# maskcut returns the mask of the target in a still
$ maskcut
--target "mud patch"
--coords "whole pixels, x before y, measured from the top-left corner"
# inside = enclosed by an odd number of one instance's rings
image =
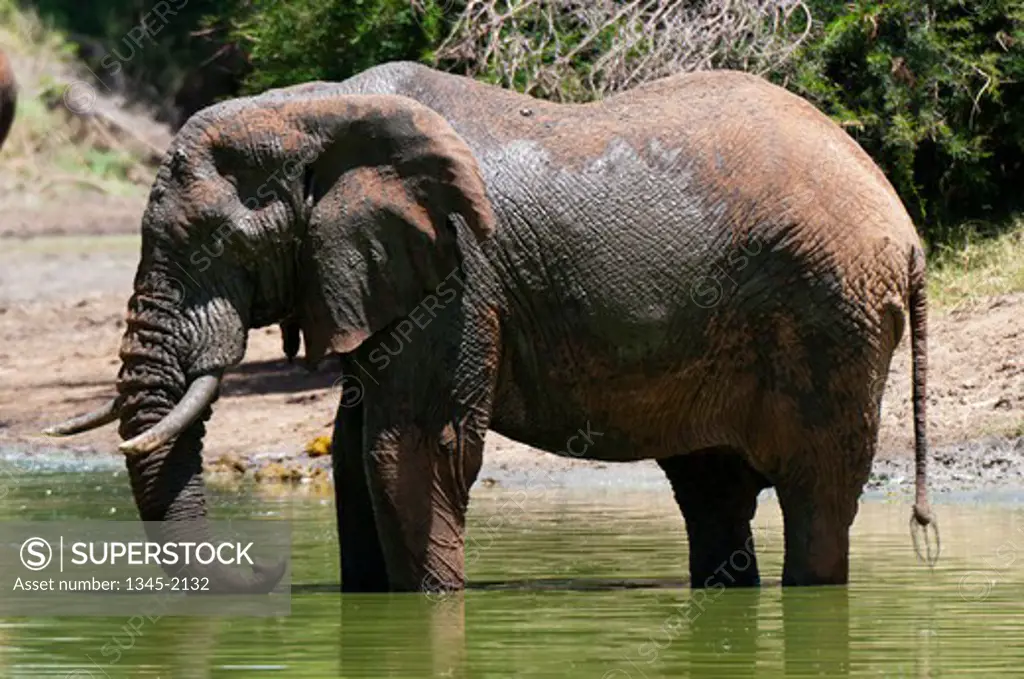
[[[1024,488],[1024,438],[987,437],[979,440],[940,447],[930,452],[928,463],[928,489],[933,493],[992,491],[1018,491]],[[865,490],[908,490],[912,488],[914,479],[913,460],[906,458],[877,459]]]

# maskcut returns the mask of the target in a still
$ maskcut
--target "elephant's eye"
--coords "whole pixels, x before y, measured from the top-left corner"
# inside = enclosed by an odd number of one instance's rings
[[[303,180],[303,193],[305,200],[306,208],[311,209],[315,201],[316,184],[315,177],[312,167],[307,166],[304,173]]]
[[[382,246],[374,244],[370,249],[370,255],[371,261],[375,264],[380,264],[384,262],[388,259],[387,254]]]

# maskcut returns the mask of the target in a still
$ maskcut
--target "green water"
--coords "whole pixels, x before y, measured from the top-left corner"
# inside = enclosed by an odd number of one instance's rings
[[[473,589],[438,601],[419,595],[339,595],[333,511],[330,501],[299,496],[265,497],[249,491],[215,494],[217,517],[274,516],[293,520],[293,615],[274,619],[160,619],[129,634],[125,618],[0,619],[0,677],[149,677],[195,679],[206,677],[591,677],[595,679],[652,679],[656,677],[981,677],[1024,676],[1024,509],[1019,505],[940,504],[943,556],[934,572],[916,562],[909,545],[906,502],[865,502],[854,528],[851,584],[846,588],[780,589],[782,540],[779,510],[772,499],[762,501],[756,524],[765,586],[762,590],[693,593],[685,587],[686,547],[682,522],[667,491],[531,491],[518,508],[510,509],[508,489],[475,490],[470,524]],[[9,493],[0,503],[0,519],[123,518],[134,515],[124,475],[109,471],[16,472]]]

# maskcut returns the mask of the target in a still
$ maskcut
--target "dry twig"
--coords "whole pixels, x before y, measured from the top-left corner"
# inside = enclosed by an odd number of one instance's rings
[[[718,68],[736,68],[762,74],[784,63],[807,36],[811,26],[809,9],[799,0],[570,0],[469,0],[448,37],[435,52],[435,63],[462,67],[470,76],[490,76],[504,86],[555,101],[576,101],[600,98],[640,83],[680,72]]]

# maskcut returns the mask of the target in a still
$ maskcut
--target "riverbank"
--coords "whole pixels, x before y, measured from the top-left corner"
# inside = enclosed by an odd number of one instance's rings
[[[140,200],[101,223],[90,219],[78,225],[65,214],[59,230],[41,220],[33,226],[41,235],[0,235],[0,440],[0,445],[36,448],[59,447],[71,454],[114,456],[118,439],[114,425],[67,440],[48,439],[39,433],[46,425],[97,406],[112,396],[125,308],[138,255],[138,219],[144,203]],[[929,341],[929,434],[933,452],[931,479],[936,490],[1001,486],[1024,487],[1024,453],[1020,438],[1024,412],[1024,360],[1018,352],[1024,334],[1024,295],[1009,294],[986,297],[950,310],[932,309]],[[222,480],[251,478],[266,483],[301,485],[320,490],[330,486],[326,446],[338,398],[337,373],[328,365],[314,374],[284,360],[276,327],[251,332],[245,361],[227,375],[206,440],[206,466]],[[638,482],[658,469],[630,468],[562,458],[532,449],[492,433],[487,441],[485,479],[514,484],[521,477],[574,474],[601,482],[602,475]],[[909,466],[912,447],[909,359],[906,338],[894,358],[883,404],[882,426],[874,486],[903,485],[912,477]]]
[[[590,493],[633,493],[646,490],[658,494],[672,492],[660,467],[650,461],[605,464],[561,458],[514,443],[491,433],[476,487],[513,492],[568,491]],[[937,504],[989,501],[1024,503],[1024,438],[989,437],[975,442],[934,448],[930,454],[929,485],[932,501]],[[246,488],[268,496],[306,495],[327,500],[333,498],[329,455],[306,452],[270,452],[208,456],[204,466],[207,484],[216,490],[236,493]],[[88,471],[108,471],[119,475],[125,471],[120,457],[84,447],[60,447],[0,441],[0,474],[34,472],[78,473]],[[909,457],[878,457],[865,489],[865,501],[887,500],[910,504],[913,494],[913,463]]]

